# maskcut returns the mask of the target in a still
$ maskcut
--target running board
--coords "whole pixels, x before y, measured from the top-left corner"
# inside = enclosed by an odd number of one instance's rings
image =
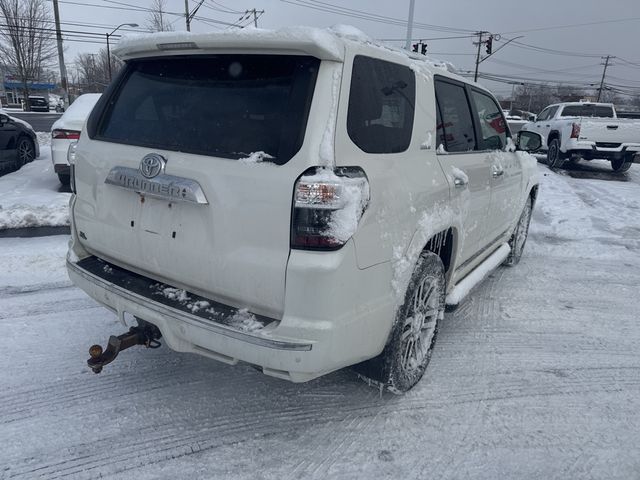
[[[510,253],[510,246],[505,242],[493,253],[456,285],[446,297],[446,306],[457,306],[469,293],[473,288],[477,285],[489,274],[504,262]]]

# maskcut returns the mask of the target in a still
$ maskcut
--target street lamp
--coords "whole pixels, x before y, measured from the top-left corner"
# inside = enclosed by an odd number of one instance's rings
[[[125,23],[117,26],[111,33],[107,33],[106,35],[107,47],[108,67],[109,79],[111,82],[112,78],[111,60],[110,55],[110,47],[109,40],[110,36],[114,34],[117,30],[124,26],[134,27],[138,27],[139,25],[135,23]]]

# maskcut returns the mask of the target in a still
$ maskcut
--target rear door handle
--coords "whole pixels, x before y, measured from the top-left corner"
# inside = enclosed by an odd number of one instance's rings
[[[460,177],[454,177],[454,186],[457,188],[461,188],[465,187],[468,183],[468,180]]]

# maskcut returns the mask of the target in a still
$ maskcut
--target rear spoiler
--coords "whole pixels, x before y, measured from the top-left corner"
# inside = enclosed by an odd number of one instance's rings
[[[298,55],[310,55],[322,60],[343,61],[345,48],[343,40],[327,30],[307,27],[290,27],[277,30],[251,29],[240,29],[215,33],[163,32],[158,33],[124,36],[112,51],[123,60],[141,57],[149,57],[165,55],[169,52],[180,54],[227,53],[272,53]]]

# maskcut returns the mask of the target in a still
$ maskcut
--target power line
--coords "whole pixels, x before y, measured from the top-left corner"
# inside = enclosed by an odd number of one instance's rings
[[[575,27],[589,26],[601,24],[614,23],[640,20],[640,17],[631,17],[633,18],[628,18],[605,20],[598,21],[585,23],[571,24],[534,28],[515,31],[503,32],[500,33],[504,35],[524,33],[552,30],[556,29],[577,28]]]
[[[343,7],[333,4],[316,0],[281,0],[282,2],[297,6],[350,17],[380,23],[403,26],[407,26],[407,21],[402,19],[382,15],[374,14],[360,10]],[[417,22],[413,22],[413,27],[418,29],[438,31],[453,33],[472,33],[472,30],[436,25]]]

